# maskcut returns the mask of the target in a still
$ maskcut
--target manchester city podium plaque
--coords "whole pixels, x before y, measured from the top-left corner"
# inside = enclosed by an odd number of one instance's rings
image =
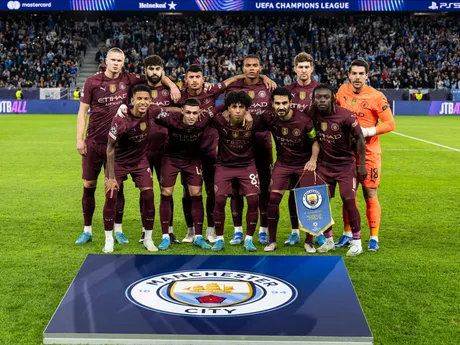
[[[373,344],[373,338],[341,257],[275,256],[106,255],[88,255],[44,332],[44,344],[224,344],[330,344]]]

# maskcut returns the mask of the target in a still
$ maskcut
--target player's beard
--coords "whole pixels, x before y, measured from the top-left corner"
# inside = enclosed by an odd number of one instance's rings
[[[155,85],[159,83],[161,79],[161,76],[155,75],[151,76],[147,76],[147,80],[152,84]]]

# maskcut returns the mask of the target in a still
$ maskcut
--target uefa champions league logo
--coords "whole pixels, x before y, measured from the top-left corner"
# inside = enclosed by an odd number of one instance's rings
[[[280,279],[257,273],[228,270],[198,270],[196,271],[179,271],[152,276],[135,282],[127,288],[126,293],[128,300],[140,307],[153,311],[176,315],[195,317],[231,317],[244,316],[269,312],[287,306],[297,298],[298,293],[294,286]]]

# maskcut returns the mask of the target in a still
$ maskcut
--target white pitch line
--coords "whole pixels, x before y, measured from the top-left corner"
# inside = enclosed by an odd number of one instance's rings
[[[455,148],[447,146],[433,142],[418,138],[403,134],[401,133],[392,131],[394,132],[390,132],[396,135],[397,135],[411,139],[429,144],[447,149],[453,151],[460,152],[460,149]]]

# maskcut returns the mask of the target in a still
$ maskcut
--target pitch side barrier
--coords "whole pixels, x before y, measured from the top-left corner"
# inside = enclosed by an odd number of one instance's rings
[[[393,101],[393,113],[395,116],[399,115],[422,116],[460,116],[460,101]]]
[[[19,115],[24,114],[77,114],[79,109],[80,102],[76,100],[0,100],[0,115],[17,114]]]

